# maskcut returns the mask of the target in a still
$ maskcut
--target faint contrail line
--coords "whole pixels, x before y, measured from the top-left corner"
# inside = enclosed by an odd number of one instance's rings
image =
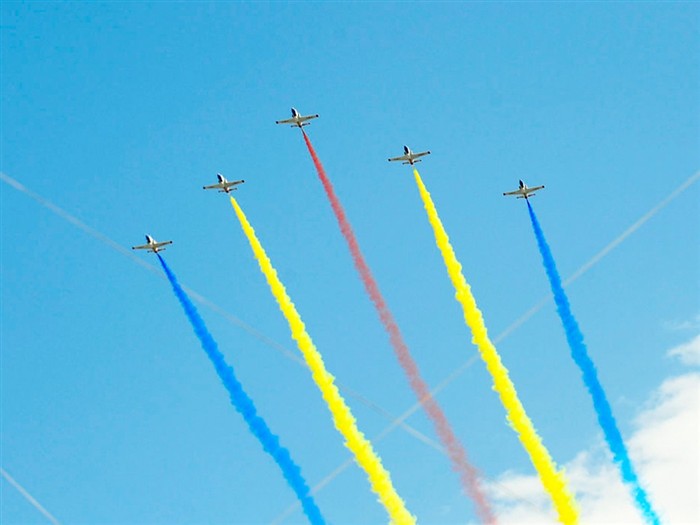
[[[166,279],[157,267],[137,257],[133,253],[100,232],[31,190],[13,178],[0,171],[0,180],[20,191],[68,222],[150,271],[160,278]],[[566,288],[586,273],[628,237],[700,179],[700,171],[692,175],[640,218],[579,268],[563,282]],[[275,349],[301,365],[301,359],[294,353],[198,293],[187,286],[186,291],[197,301],[243,329],[270,347]],[[440,445],[429,437],[404,422],[422,407],[420,403],[415,403],[371,440],[378,443],[400,427],[413,436],[421,435],[420,440],[437,450],[443,449]],[[494,344],[501,342],[552,301],[551,295],[546,295],[493,339]],[[452,372],[431,390],[431,395],[435,396],[458,378],[479,359],[477,353]],[[314,486],[311,493],[316,494],[353,463],[351,458],[344,463]],[[366,405],[376,410],[377,405],[353,391],[337,383],[340,388]],[[296,501],[273,521],[271,525],[279,524],[298,508]],[[382,409],[378,412],[384,417],[389,413]]]
[[[0,179],[17,190],[23,193],[71,224],[131,260],[160,278],[166,279],[158,267],[147,262],[106,235],[85,223],[65,210],[25,186],[15,179],[0,171]],[[406,420],[422,407],[419,402],[397,417],[356,391],[338,381],[335,381],[340,390],[367,406],[392,423],[373,440],[381,441],[399,427],[412,436],[435,450],[447,456],[447,452],[439,443],[408,424]],[[302,366],[306,366],[302,358],[276,341],[272,339],[191,288],[184,285],[182,286],[193,299],[249,333],[254,337]],[[476,362],[478,356],[474,356],[450,374],[443,382],[430,390],[433,397]],[[353,463],[352,458],[312,488],[312,495],[317,492]],[[511,492],[515,498],[531,503],[511,491],[503,485],[504,490]],[[290,515],[298,507],[294,506],[288,511]]]
[[[146,262],[135,255],[132,251],[125,248],[121,245],[97,230],[89,226],[74,216],[28,188],[15,179],[0,171],[0,179],[15,189],[24,193],[36,201],[43,206],[70,223],[82,230],[86,233],[128,257],[138,264],[156,273],[159,272],[158,268]]]
[[[586,273],[633,233],[700,179],[700,170],[692,175],[636,221],[580,267],[563,282],[565,288]],[[545,295],[538,302],[493,339],[494,344],[500,343],[549,303],[553,300],[551,295]],[[475,354],[434,387],[431,391],[431,395],[435,396],[460,376],[480,358]],[[402,422],[421,408],[421,403],[415,403],[371,441],[377,443],[393,432]],[[316,494],[349,466],[347,461],[312,487],[311,493]],[[286,509],[272,521],[270,525],[277,525],[281,523],[299,507],[296,502]]]
[[[637,231],[640,227],[684,192],[691,186],[700,179],[700,171],[698,171],[680,185],[657,204],[644,214],[621,234],[608,244],[562,282],[565,288],[574,282],[586,273],[633,233]],[[541,309],[553,300],[552,295],[546,295],[541,298],[531,309],[526,312],[494,339],[494,342],[498,342],[504,339]]]
[[[55,525],[60,525],[60,522],[39,503],[32,495],[9,474],[4,468],[0,467],[0,473],[27,501],[51,522]]]
[[[637,230],[652,217],[696,182],[700,179],[700,171],[698,171],[647,212],[628,228],[618,237],[610,243],[563,282],[565,286],[569,284],[577,279],[628,237]]]
[[[131,250],[127,249],[106,235],[88,225],[62,208],[28,188],[15,179],[0,171],[0,179],[4,182],[23,193],[68,222],[97,240],[123,255],[160,278],[166,279],[161,270],[156,266],[135,255]],[[304,360],[295,353],[242,320],[186,285],[181,285],[192,299],[225,318],[265,344],[302,366],[306,366]],[[390,421],[395,421],[395,417],[387,411],[367,398],[336,380],[336,385],[344,392],[372,409]],[[438,450],[443,450],[441,446],[432,439],[406,423],[402,422],[400,426],[408,433],[434,448]]]

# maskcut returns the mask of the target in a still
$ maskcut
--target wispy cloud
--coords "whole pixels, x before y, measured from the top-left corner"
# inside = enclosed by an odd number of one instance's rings
[[[688,342],[680,345],[672,349],[667,354],[672,357],[676,357],[684,364],[690,366],[700,366],[700,333],[695,338]]]
[[[693,319],[689,320],[677,321],[678,320],[664,322],[663,326],[668,330],[673,331],[677,331],[700,330],[700,313]]]

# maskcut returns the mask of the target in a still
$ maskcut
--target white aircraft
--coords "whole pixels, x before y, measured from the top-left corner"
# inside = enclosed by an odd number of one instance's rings
[[[408,146],[404,145],[404,155],[399,157],[389,158],[388,161],[400,161],[404,164],[408,164],[413,165],[418,162],[421,162],[421,160],[416,160],[422,157],[428,155],[432,152],[428,151],[417,153],[412,152]]]
[[[291,108],[292,118],[289,119],[276,121],[276,124],[291,124],[291,127],[297,127],[301,128],[310,124],[308,120],[314,119],[319,117],[319,114],[302,116],[294,107]]]
[[[544,186],[528,187],[521,179],[519,182],[519,189],[511,192],[504,192],[503,195],[506,196],[513,195],[517,195],[516,199],[517,198],[521,198],[528,199],[534,192],[544,188]]]
[[[217,189],[221,192],[225,193],[229,193],[236,190],[235,186],[236,186],[245,182],[244,180],[228,181],[224,176],[217,172],[218,183],[213,185],[207,186],[203,186],[203,189],[207,190],[210,189]]]
[[[132,247],[133,250],[140,250],[142,249],[150,251],[154,253],[165,250],[164,246],[172,244],[172,241],[168,241],[158,242],[153,239],[150,235],[146,235],[147,244],[143,245],[137,246]]]

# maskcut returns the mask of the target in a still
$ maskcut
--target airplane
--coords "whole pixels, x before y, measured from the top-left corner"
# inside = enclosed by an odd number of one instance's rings
[[[404,145],[404,155],[399,157],[389,158],[388,161],[402,161],[402,164],[408,164],[413,165],[418,162],[421,162],[421,160],[416,160],[420,157],[431,154],[432,152],[428,151],[417,153],[412,152],[408,146]]]
[[[165,250],[164,246],[172,244],[172,241],[168,241],[158,242],[153,239],[150,235],[146,235],[147,244],[143,245],[137,246],[132,247],[133,250],[140,250],[142,249],[150,251],[154,253]]]
[[[203,189],[207,190],[210,189],[218,189],[219,192],[228,193],[237,189],[236,186],[245,182],[244,180],[232,181],[228,181],[224,176],[217,172],[218,183],[213,185],[207,186],[203,186]]]
[[[320,116],[317,114],[304,116],[300,115],[296,109],[291,107],[292,118],[289,119],[276,121],[276,124],[291,124],[291,127],[297,127],[301,128],[310,124],[308,120],[314,119]]]
[[[513,195],[517,195],[516,199],[517,198],[521,198],[528,199],[528,197],[531,197],[534,192],[544,188],[544,186],[529,187],[521,180],[519,180],[519,189],[511,192],[504,192],[503,194],[504,196]]]

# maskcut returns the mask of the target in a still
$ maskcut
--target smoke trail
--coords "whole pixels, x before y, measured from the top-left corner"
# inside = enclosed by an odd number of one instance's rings
[[[513,383],[509,378],[508,371],[502,363],[499,355],[488,336],[482,314],[461,271],[461,266],[456,257],[429,193],[420,177],[418,171],[414,169],[414,176],[440,251],[456,293],[455,297],[463,308],[465,320],[472,333],[472,341],[477,347],[494,382],[493,389],[497,392],[506,411],[508,421],[517,434],[537,472],[544,487],[552,499],[560,522],[565,523],[578,523],[578,513],[573,496],[568,488],[563,472],[558,472],[555,464],[540,438],[519,399]]]
[[[0,473],[23,497],[50,522],[55,525],[60,525],[59,521],[42,506],[34,497],[7,472],[4,468],[0,467]]]
[[[393,349],[408,379],[415,395],[430,418],[452,464],[452,468],[459,474],[463,489],[475,502],[477,514],[482,522],[496,523],[495,517],[481,485],[477,469],[469,462],[466,451],[455,435],[444,413],[434,397],[430,393],[430,389],[422,378],[418,367],[411,354],[395,321],[363,256],[356,238],[342,206],[326,173],[306,133],[302,130],[304,139],[338,222],[342,233],[349,247],[355,266],[385,328],[389,335]]]
[[[207,355],[214,366],[219,377],[229,393],[232,404],[243,417],[252,433],[257,437],[266,452],[276,461],[289,485],[293,489],[301,503],[304,512],[311,523],[321,525],[325,522],[315,502],[310,494],[308,485],[302,475],[300,469],[293,461],[287,449],[280,445],[279,439],[270,429],[262,418],[257,414],[257,410],[252,400],[247,394],[238,380],[232,367],[227,364],[215,341],[209,332],[195,307],[160,254],[156,254],[170,283]]]
[[[593,268],[620,245],[678,197],[700,180],[700,172],[696,172],[645,213],[631,225],[609,242],[605,246],[579,267],[576,271],[563,281],[563,285],[567,287]],[[492,343],[497,344],[508,337],[537,313],[552,300],[552,296],[544,296],[493,339]],[[454,370],[431,390],[430,395],[435,397],[464,373],[474,363],[477,356],[472,356],[459,367]],[[416,402],[372,440],[376,443],[387,437],[401,424],[421,407],[420,402]],[[335,479],[346,468],[347,462],[333,471],[312,487],[312,494],[316,494]],[[297,503],[292,503],[272,521],[270,525],[278,525],[282,522],[297,509]]]
[[[321,356],[315,347],[301,319],[271,263],[241,208],[232,196],[230,200],[260,267],[281,310],[289,325],[292,335],[312,373],[313,378],[329,408],[336,428],[345,438],[345,445],[354,455],[356,461],[367,474],[372,488],[385,508],[393,523],[399,525],[415,523],[415,518],[408,512],[403,501],[393,487],[389,473],[383,466],[370,443],[357,427],[355,419],[334,383],[334,378],[326,369]]]
[[[563,286],[567,287],[600,263],[606,257],[657,215],[700,180],[700,171],[692,174],[589,259],[563,281]],[[41,206],[103,244],[150,271],[158,271],[156,267],[144,262],[142,258],[134,256],[133,251],[126,249],[111,238],[78,218],[65,209],[37,193],[6,173],[0,171],[0,180],[34,201]],[[232,323],[247,331],[270,347],[299,362],[293,353],[187,286],[182,287],[204,306],[208,307]],[[552,300],[552,296],[544,296],[492,340],[496,344],[508,337],[536,314]],[[395,430],[400,427],[416,437],[420,433],[406,423],[407,419],[422,407],[418,401],[398,417],[378,435],[372,441],[379,442],[387,437]],[[435,396],[461,376],[474,362],[475,357],[471,357],[446,377],[429,394]],[[329,484],[353,462],[349,461],[337,468],[314,487],[310,493],[315,494]],[[281,523],[284,519],[298,508],[299,503],[293,503],[272,522]],[[356,396],[358,400],[375,410],[377,406],[352,391],[347,391],[349,395]],[[428,444],[431,440],[423,435],[421,440]],[[388,413],[380,409],[379,413],[388,418]]]
[[[700,172],[695,172],[686,179],[621,233],[607,244],[562,282],[565,288],[584,275],[641,228],[649,221],[700,180]],[[154,272],[161,272],[157,268],[148,263],[100,231],[85,223],[64,209],[40,195],[4,172],[0,171],[0,180],[90,236],[148,270]],[[210,300],[183,284],[183,288],[197,302],[212,310],[258,339],[268,346],[303,365],[303,361],[289,350]],[[379,436],[384,437],[399,427],[426,443],[431,443],[430,439],[406,423],[407,418],[420,408],[422,404],[418,402],[398,418],[393,418],[383,409],[377,410],[383,417],[390,418],[392,422]],[[492,340],[496,344],[506,338],[537,313],[552,300],[551,296],[544,296],[535,304],[497,336]],[[439,391],[445,388],[464,373],[474,362],[471,357],[433,388],[430,395],[435,397]],[[337,383],[339,388],[376,411],[378,406],[360,395]],[[435,449],[435,442],[430,445]]]
[[[0,171],[0,180],[34,200],[39,204],[82,231],[119,253],[126,256],[132,261],[158,276],[165,278],[159,268],[147,262],[141,257],[135,255],[133,250],[127,249],[103,233],[83,222],[72,214],[36,193],[8,175]],[[294,352],[285,347],[196,291],[181,283],[182,288],[193,300],[201,305],[210,309],[256,338],[269,347],[281,353],[301,366],[306,366],[304,360]],[[339,389],[346,394],[354,398],[391,422],[397,422],[396,418],[386,410],[359,393],[342,384],[337,382]],[[409,434],[432,447],[442,451],[440,445],[407,423],[404,418],[399,418],[397,425]]]
[[[601,426],[607,443],[624,481],[629,484],[635,502],[642,512],[648,523],[660,524],[659,517],[653,509],[645,490],[641,487],[603,388],[598,379],[596,369],[588,354],[583,335],[573,314],[552,254],[536,215],[528,200],[528,211],[549,282],[572,356],[581,371],[584,382],[591,396],[600,426]]]
[[[695,172],[686,179],[621,233],[609,242],[562,283],[566,288],[593,268],[631,236],[700,180],[700,172]],[[15,189],[64,220],[113,250],[126,256],[132,261],[151,271],[157,271],[156,267],[144,262],[142,258],[134,256],[133,251],[126,249],[108,236],[84,222],[63,208],[35,192],[14,178],[0,171],[0,181]],[[183,286],[197,301],[248,332],[272,348],[276,349],[288,357],[292,356],[291,352],[263,334],[206,298],[187,287]],[[552,300],[551,296],[544,296],[527,311],[492,340],[496,344],[508,337],[537,313]],[[417,436],[417,431],[406,424],[406,420],[422,407],[420,402],[416,402],[381,432],[373,441],[378,442],[390,435],[393,431],[400,427]],[[471,357],[440,382],[431,392],[431,396],[435,396],[458,378],[474,363],[474,357]],[[347,468],[348,463],[344,463],[325,478],[311,490],[314,495],[334,480],[336,476]],[[279,523],[297,509],[297,503],[293,503],[272,522]],[[374,405],[362,397],[356,398],[373,409]],[[430,440],[424,435],[422,439],[426,443]],[[348,392],[351,396],[356,394]]]

